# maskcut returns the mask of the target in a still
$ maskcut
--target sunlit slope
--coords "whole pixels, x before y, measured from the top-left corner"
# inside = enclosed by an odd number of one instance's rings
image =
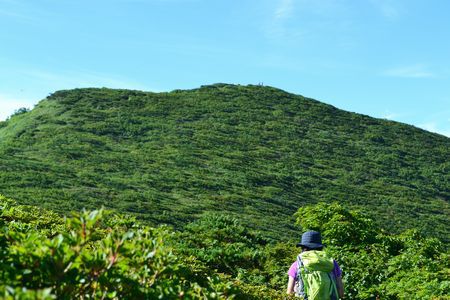
[[[448,239],[450,184],[450,139],[403,124],[343,111],[317,101],[269,87],[216,84],[192,90],[180,90],[164,93],[103,89],[80,89],[57,92],[41,102],[30,112],[14,116],[0,125],[0,193],[28,204],[36,204],[59,211],[104,206],[137,214],[152,223],[167,223],[180,226],[205,211],[228,211],[250,226],[262,230],[274,238],[282,238],[292,233],[292,215],[301,204],[335,201],[364,209],[374,215],[376,220],[386,228],[393,231],[413,227]]]

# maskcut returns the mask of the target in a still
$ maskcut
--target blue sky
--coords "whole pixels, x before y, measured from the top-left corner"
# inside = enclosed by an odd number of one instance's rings
[[[56,90],[80,87],[106,87],[161,91],[196,88],[201,85],[219,82],[246,84],[262,83],[316,99],[346,110],[398,121],[450,136],[450,0],[246,0],[234,1],[216,0],[0,0],[0,119],[4,119],[20,107],[30,107]]]

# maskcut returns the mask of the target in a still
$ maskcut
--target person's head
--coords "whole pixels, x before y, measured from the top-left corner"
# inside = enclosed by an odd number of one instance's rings
[[[301,247],[302,251],[317,250],[322,250],[324,246],[322,243],[321,235],[319,232],[315,231],[308,231],[304,233],[303,234],[301,240],[296,246]]]

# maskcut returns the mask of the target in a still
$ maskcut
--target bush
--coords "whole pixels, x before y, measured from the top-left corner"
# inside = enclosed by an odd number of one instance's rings
[[[1,219],[4,224],[0,233],[0,248],[3,255],[0,258],[0,295],[6,298],[34,299],[35,297],[45,299],[99,298],[114,299],[130,298],[139,299],[230,299],[239,294],[233,282],[220,275],[208,276],[205,272],[206,268],[195,259],[176,256],[168,245],[174,234],[166,228],[152,228],[140,225],[113,214],[100,210],[76,214],[66,219],[61,231],[55,235],[46,228],[41,229],[33,225],[42,222],[38,215],[34,220],[23,221],[20,217],[16,219],[8,213],[13,209],[11,202],[1,199]],[[17,211],[28,207],[21,206],[14,208]],[[61,220],[56,216],[56,224]],[[27,213],[20,211],[19,216]]]

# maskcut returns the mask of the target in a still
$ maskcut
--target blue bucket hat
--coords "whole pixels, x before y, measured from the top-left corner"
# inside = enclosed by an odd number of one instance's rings
[[[304,233],[303,234],[301,240],[296,246],[299,247],[306,247],[310,249],[314,249],[324,247],[322,243],[321,235],[319,232],[315,231],[308,231]]]

